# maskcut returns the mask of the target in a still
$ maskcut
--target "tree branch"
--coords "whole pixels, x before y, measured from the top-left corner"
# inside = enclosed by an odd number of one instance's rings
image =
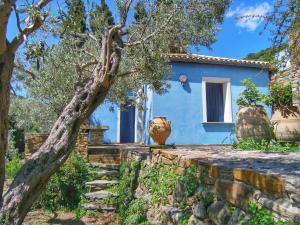
[[[19,70],[23,72],[28,74],[29,75],[34,79],[36,79],[37,75],[33,72],[29,70],[28,70],[21,66],[16,64],[14,64],[14,67]]]
[[[21,29],[20,25],[17,21],[18,27],[19,30],[20,28],[20,33],[14,38],[10,45],[13,52],[15,52],[17,49],[23,42],[26,38],[28,36],[37,30],[43,23],[45,19],[41,15],[37,15],[33,18],[33,23],[28,25],[28,26],[23,29]],[[52,1],[53,0],[40,0],[40,2],[34,7],[40,12],[48,3]]]

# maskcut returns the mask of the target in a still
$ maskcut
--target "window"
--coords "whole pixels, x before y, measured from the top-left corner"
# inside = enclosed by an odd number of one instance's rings
[[[220,122],[227,123],[232,123],[231,100],[231,90],[230,79],[226,78],[203,77],[202,84],[202,89],[203,111],[203,123],[216,123]]]

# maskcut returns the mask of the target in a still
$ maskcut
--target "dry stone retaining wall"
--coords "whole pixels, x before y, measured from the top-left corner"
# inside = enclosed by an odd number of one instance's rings
[[[48,134],[44,133],[26,133],[25,136],[25,159],[27,159],[40,148],[43,143],[44,143],[48,136]],[[75,150],[79,152],[85,158],[87,158],[88,142],[88,134],[83,132],[80,132],[78,135],[76,143]]]
[[[181,184],[176,183],[174,192],[168,197],[168,204],[152,206],[148,208],[147,215],[148,221],[152,224],[160,225],[171,224],[180,224],[180,218],[184,215],[189,215],[189,225],[202,225],[206,224],[223,225],[234,225],[241,224],[251,216],[245,212],[250,202],[254,202],[258,205],[270,210],[275,218],[282,220],[293,220],[296,224],[300,223],[300,178],[294,175],[298,173],[296,168],[289,167],[285,168],[278,164],[277,171],[284,170],[285,175],[277,173],[270,173],[263,171],[265,166],[267,172],[273,165],[269,161],[260,159],[255,154],[262,154],[254,152],[254,157],[250,151],[249,156],[259,160],[253,161],[253,165],[239,166],[248,163],[241,158],[234,160],[228,157],[226,163],[217,163],[226,159],[211,160],[209,154],[202,153],[206,157],[199,157],[192,151],[187,151],[159,149],[152,149],[150,154],[141,156],[143,151],[127,151],[123,155],[123,160],[128,160],[133,159],[144,160],[146,166],[142,170],[139,174],[146,174],[152,164],[159,163],[176,166],[176,174],[182,174],[190,165],[195,165],[197,168],[200,184],[195,194],[201,200],[188,203],[188,207],[184,209],[180,207],[180,201],[184,201],[184,191]],[[139,198],[149,198],[149,193],[139,185],[135,192],[135,196]],[[234,154],[239,155],[235,150],[227,154],[233,158]],[[206,149],[208,152],[215,147],[211,146]],[[268,158],[276,157],[271,154],[265,156]],[[202,201],[209,196],[213,196],[208,200]],[[215,151],[215,155],[223,155]],[[290,177],[289,169],[293,170]],[[290,158],[297,158],[293,154]],[[289,160],[282,157],[282,161]],[[291,161],[291,167],[294,162],[296,162]],[[260,169],[256,168],[256,163]],[[243,152],[241,155],[248,154]]]

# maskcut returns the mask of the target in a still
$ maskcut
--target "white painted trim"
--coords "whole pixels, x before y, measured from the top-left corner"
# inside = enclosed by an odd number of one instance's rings
[[[223,88],[224,108],[224,123],[232,123],[232,106],[231,101],[232,103],[231,94],[231,83],[230,78],[210,77],[203,77],[202,80],[202,98],[203,118],[203,123],[207,123],[207,110],[206,91],[206,84],[207,82],[212,83],[221,83],[223,84]]]
[[[134,126],[134,143],[136,143],[139,141],[137,140],[138,138],[137,124],[138,120],[138,107],[134,106],[135,108],[135,116],[134,121],[135,119]]]
[[[120,107],[118,107],[117,122],[117,137],[116,135],[117,139],[116,142],[119,143],[120,143],[120,125],[121,119],[120,121],[121,115],[121,111]]]

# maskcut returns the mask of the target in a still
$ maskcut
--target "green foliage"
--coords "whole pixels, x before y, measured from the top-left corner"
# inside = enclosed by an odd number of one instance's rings
[[[291,85],[285,85],[278,83],[271,83],[270,86],[270,94],[268,95],[262,95],[262,100],[266,105],[273,106],[277,108],[279,107],[292,106],[292,100],[293,98],[292,89]]]
[[[251,219],[242,224],[247,225],[254,225],[252,224],[259,225],[294,225],[296,224],[291,221],[275,221],[272,215],[267,209],[260,207],[256,204],[252,202],[250,202],[246,211],[251,214]]]
[[[21,156],[16,152],[14,152],[10,154],[9,159],[6,163],[5,165],[6,179],[13,179],[22,166],[24,162],[21,158]]]
[[[237,100],[237,104],[240,106],[258,105],[258,104],[261,100],[261,94],[260,94],[258,89],[254,83],[252,82],[250,78],[246,79],[243,79],[242,82],[245,87],[246,87],[244,91],[242,92]]]
[[[67,32],[76,33],[78,32],[83,33],[87,30],[86,19],[86,14],[84,2],[83,0],[65,0],[65,2],[67,6],[67,13],[65,13],[61,11],[63,19],[62,34],[66,33]]]
[[[141,180],[148,189],[151,195],[151,203],[156,204],[154,203],[158,203],[165,204],[167,201],[167,196],[172,193],[172,192],[174,188],[177,177],[176,173],[175,172],[175,167],[170,165],[165,165],[161,163],[157,163],[152,166],[149,170],[148,175],[142,180]]]
[[[247,55],[244,59],[249,60],[254,60],[270,62],[274,62],[276,59],[276,54],[277,54],[283,50],[287,49],[287,47],[288,47],[286,43],[282,43],[284,44],[281,44],[277,47],[271,48],[267,48],[260,51],[256,53],[251,53]]]
[[[199,179],[197,176],[197,168],[195,165],[191,165],[190,167],[185,170],[183,174],[179,176],[179,180],[184,184],[188,192],[189,196],[192,196],[195,192],[197,188],[199,185]]]
[[[100,5],[93,3],[92,4],[92,9],[90,13],[90,23],[91,31],[96,34],[100,37],[104,31],[104,30],[107,26],[115,24],[114,23],[114,18],[108,6],[104,0],[101,0]]]
[[[128,161],[130,162],[123,163],[120,169],[120,176],[118,185],[113,186],[111,190],[118,195],[118,198],[112,199],[112,200],[117,207],[117,211],[120,218],[122,224],[132,224],[127,222],[135,220],[139,221],[143,218],[141,210],[141,215],[136,215],[136,217],[130,215],[130,210],[133,211],[137,210],[137,207],[142,206],[142,202],[134,199],[134,192],[137,186],[138,175],[141,165],[141,161]]]
[[[78,208],[82,200],[84,195],[88,190],[85,186],[85,182],[92,180],[92,169],[79,153],[73,152],[63,166],[51,177],[49,181],[46,189],[41,195],[38,200],[35,204],[35,207],[41,208],[52,211],[55,211],[59,209],[70,211],[74,210]],[[81,210],[76,212],[77,216],[78,215],[82,214]]]
[[[126,217],[123,222],[122,224],[125,225],[143,225],[150,224],[147,222],[146,211],[146,205],[143,199],[133,199],[135,200],[131,201],[126,212]]]
[[[288,152],[300,152],[300,144],[299,142],[295,143],[279,143],[273,140],[271,141],[267,141],[263,139],[261,140],[249,139],[245,139],[237,142],[234,142],[233,147],[240,150],[258,150],[269,151]]]

